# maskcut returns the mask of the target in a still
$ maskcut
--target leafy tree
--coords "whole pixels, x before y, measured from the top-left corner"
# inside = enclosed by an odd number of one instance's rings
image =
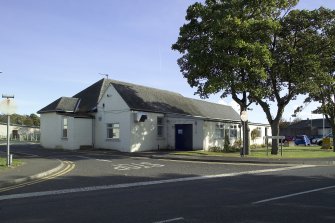
[[[320,107],[315,110],[314,113],[324,114],[327,120],[331,125],[333,137],[335,134],[335,70],[335,12],[329,10],[323,9],[322,14],[319,15],[324,22],[325,25],[318,31],[322,37],[319,43],[319,48],[323,49],[320,54],[321,59],[320,68],[321,68],[318,75],[312,77],[309,85],[306,86],[306,92],[309,93],[309,97],[306,98],[305,103],[310,103],[311,101],[315,101],[320,103]],[[303,105],[297,109],[297,112],[302,111]],[[333,147],[335,153],[335,142],[333,139]]]
[[[252,130],[250,134],[251,134],[251,138],[253,141],[254,143],[256,139],[256,138],[260,136],[260,130],[256,128]]]
[[[40,118],[35,114],[30,114],[30,116],[29,116],[32,121],[34,126],[40,126]]]
[[[31,120],[30,116],[27,115],[24,117],[23,124],[29,126],[33,126],[33,123],[34,125],[32,118]]]
[[[260,105],[265,113],[272,130],[272,136],[279,135],[279,124],[285,108],[289,102],[295,99],[298,94],[304,93],[310,78],[319,74],[321,59],[320,55],[325,49],[320,48],[320,40],[322,36],[320,32],[326,22],[321,15],[329,11],[322,8],[314,11],[298,10],[292,10],[299,0],[253,0],[249,1],[241,0],[207,0],[204,4],[196,3],[188,7],[186,19],[189,22],[181,27],[179,39],[172,47],[183,55],[178,61],[182,73],[192,87],[197,87],[197,93],[206,98],[210,94],[221,92],[221,98],[230,95],[241,107],[241,111],[246,110],[249,105],[254,102]],[[278,145],[276,139],[272,144],[272,154],[278,154]]]
[[[40,118],[36,114],[26,115],[12,114],[11,117],[11,121],[10,119],[11,124],[25,125],[32,126],[40,126]],[[0,122],[3,123],[7,123],[7,115],[0,115]]]

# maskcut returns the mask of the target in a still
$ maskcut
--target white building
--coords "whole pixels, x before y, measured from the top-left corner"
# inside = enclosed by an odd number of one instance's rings
[[[33,126],[29,126],[14,124],[10,124],[9,129],[10,139],[13,140],[17,140],[21,141],[25,140],[34,141],[39,141],[40,131],[39,127]],[[7,124],[5,123],[0,123],[0,139],[3,140],[7,138]]]
[[[225,135],[227,133],[232,144],[240,135],[240,116],[232,107],[184,97],[177,93],[106,79],[102,79],[72,97],[61,97],[38,112],[41,116],[41,146],[48,148],[78,149],[84,147],[111,149],[128,152],[164,149],[181,150],[189,150],[208,149],[215,146],[223,147]]]

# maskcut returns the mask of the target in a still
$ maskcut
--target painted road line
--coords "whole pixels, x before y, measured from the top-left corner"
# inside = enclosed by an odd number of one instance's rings
[[[114,161],[103,159],[95,159],[95,160],[103,162],[112,162]]]
[[[76,155],[73,157],[77,157],[83,159],[90,159],[88,160],[93,159],[95,158],[84,156],[80,156]]]
[[[335,184],[334,186],[325,187],[311,190],[295,193],[281,196],[272,198],[266,199],[259,201],[251,203],[255,205],[257,204],[260,204],[269,202],[273,201],[287,198],[301,195],[317,192],[325,190],[327,190],[335,188]]]
[[[129,183],[109,185],[96,186],[76,188],[59,190],[35,192],[18,194],[4,195],[0,196],[0,200],[7,200],[29,198],[47,196],[66,194],[76,193],[83,192],[89,192],[96,191],[117,189],[138,187],[172,183],[194,181],[211,179],[220,178],[231,177],[243,175],[250,175],[266,173],[273,172],[285,171],[297,169],[315,167],[314,165],[299,165],[301,166],[287,167],[283,168],[269,169],[250,171],[222,174],[214,175],[210,175],[190,177],[151,181],[146,181],[133,183]]]
[[[116,164],[111,166],[113,166],[115,170],[125,171],[126,170],[134,170],[143,169],[141,168],[147,169],[159,167],[163,167],[166,166],[161,164],[157,164],[146,162],[140,162],[142,163],[138,163],[122,164]]]
[[[97,159],[92,157],[82,156],[77,156],[76,154],[75,158],[76,157],[88,160],[93,160],[105,162],[112,162],[114,161],[103,159]]]
[[[20,188],[31,185],[43,182],[66,174],[70,172],[75,168],[75,164],[72,162],[68,161],[64,161],[67,165],[64,169],[60,171],[55,173],[48,176],[42,177],[42,178],[27,182],[18,184],[16,185],[0,188],[0,192],[3,192],[11,190]]]
[[[191,163],[201,164],[220,165],[224,165],[249,166],[295,166],[298,164],[291,164],[275,163],[250,163],[234,162],[230,162],[212,161],[204,161],[182,160],[176,160],[165,158],[155,158],[153,159],[158,160],[172,162]],[[318,166],[320,166],[319,164]]]
[[[167,223],[179,221],[184,220],[184,218],[183,217],[179,217],[177,218],[170,219],[154,222],[155,223]]]

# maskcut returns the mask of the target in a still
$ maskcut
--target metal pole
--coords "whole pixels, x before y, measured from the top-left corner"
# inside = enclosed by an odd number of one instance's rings
[[[247,134],[246,130],[245,125],[246,122],[243,122],[243,139],[244,137],[243,142],[243,157],[245,154],[245,150],[246,148],[247,144],[246,140],[247,142],[247,135],[245,134]]]
[[[10,120],[10,115],[7,115],[7,166],[10,166],[11,165],[10,154],[10,136],[9,132]]]
[[[324,134],[325,131],[325,122],[324,113],[323,116],[323,130],[322,135],[324,139],[325,133]]]

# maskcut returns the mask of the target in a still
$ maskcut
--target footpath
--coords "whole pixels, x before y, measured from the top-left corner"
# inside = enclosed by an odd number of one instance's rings
[[[181,155],[175,155],[173,151],[156,151],[132,153],[126,153],[108,150],[81,150],[77,151],[72,151],[67,153],[71,154],[75,153],[86,154],[94,154],[135,157],[146,157],[154,159],[159,159],[178,160],[198,162],[210,162],[233,163],[265,164],[302,165],[335,165],[335,158],[300,159],[283,159],[279,158],[275,159],[261,159],[246,157],[231,157],[213,156],[199,155],[195,156]],[[1,168],[0,171],[0,188],[25,182],[49,176],[61,170],[64,166],[63,162],[60,160],[51,156],[28,156],[24,154],[14,153],[14,159],[19,159],[23,164],[17,167]],[[0,151],[0,157],[6,157],[5,151]],[[48,153],[47,149],[36,148],[36,150],[43,150],[43,153]],[[50,154],[56,150],[49,150]],[[62,151],[65,155],[68,151]]]

